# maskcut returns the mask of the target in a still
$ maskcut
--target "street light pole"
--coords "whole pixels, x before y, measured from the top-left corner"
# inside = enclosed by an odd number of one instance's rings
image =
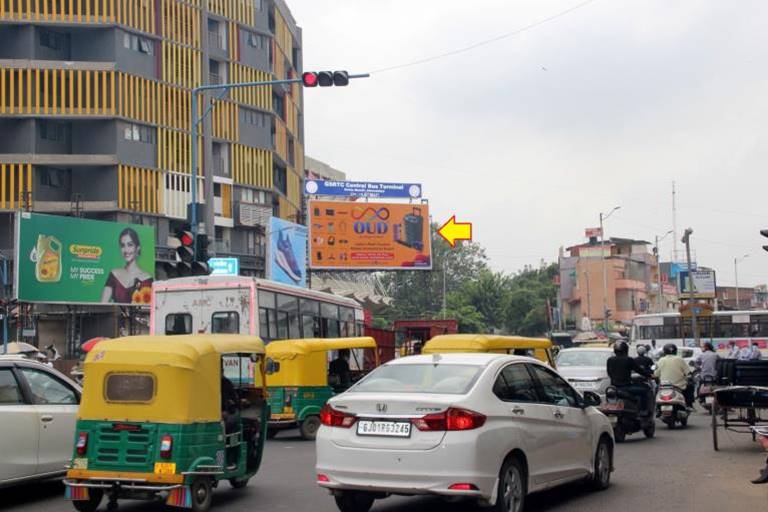
[[[290,79],[220,84],[205,85],[194,88],[191,92],[191,113],[190,117],[192,137],[191,146],[191,203],[190,222],[194,241],[193,246],[197,255],[198,223],[197,199],[198,195],[197,184],[198,174],[198,125],[209,115],[213,108],[213,103],[198,116],[198,94],[207,91],[220,91],[217,99],[222,98],[228,90],[238,88],[268,86],[298,83],[303,83],[303,77]],[[371,76],[367,74],[348,75],[348,79],[363,78]],[[206,172],[214,172],[211,168]],[[214,226],[206,226],[208,230]],[[212,208],[213,204],[208,206]]]
[[[700,336],[697,316],[695,307],[692,306],[695,300],[695,287],[692,275],[692,271],[690,247],[690,236],[693,232],[692,228],[687,228],[684,233],[682,240],[686,248],[686,257],[688,273],[688,285],[689,297],[688,302],[691,306],[690,308],[691,314],[695,346],[700,346]]]
[[[660,238],[657,234],[655,237],[655,246],[654,246],[657,259],[657,284],[658,288],[657,307],[657,313],[663,313],[662,300],[663,302],[663,287],[661,275],[660,260],[660,256],[659,243],[665,239],[668,235],[674,232],[670,230]]]
[[[735,283],[736,303],[736,310],[740,310],[740,299],[738,279],[738,263],[743,260],[750,256],[746,254],[739,258],[734,258]]]
[[[608,313],[607,290],[607,276],[605,258],[605,244],[604,221],[612,215],[616,211],[622,207],[616,205],[609,213],[605,215],[601,212],[599,215],[601,240],[601,260],[603,279],[603,327],[607,337],[608,329]]]

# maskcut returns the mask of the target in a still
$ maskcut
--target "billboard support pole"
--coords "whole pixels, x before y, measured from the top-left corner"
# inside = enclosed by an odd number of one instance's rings
[[[692,274],[690,246],[690,236],[693,232],[692,228],[687,228],[681,241],[685,244],[686,252],[686,258],[688,270],[689,292],[689,304],[693,304],[695,300],[695,292],[696,292]],[[700,336],[697,316],[695,307],[691,307],[692,321],[695,346],[700,347]]]

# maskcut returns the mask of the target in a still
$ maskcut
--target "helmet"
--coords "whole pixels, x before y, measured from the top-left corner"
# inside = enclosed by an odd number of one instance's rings
[[[677,347],[675,344],[669,343],[670,344],[665,344],[663,348],[663,351],[665,355],[677,355]]]
[[[642,356],[645,355],[646,351],[646,347],[641,345],[637,347],[637,354],[638,356]]]
[[[628,354],[628,350],[629,348],[626,342],[622,341],[620,341],[614,344],[614,353],[617,355],[624,355]]]

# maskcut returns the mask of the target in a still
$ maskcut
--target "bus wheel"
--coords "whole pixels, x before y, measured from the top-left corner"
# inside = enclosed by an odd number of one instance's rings
[[[316,438],[317,432],[321,424],[319,416],[308,416],[305,420],[301,422],[300,427],[300,433],[303,438],[307,440],[313,440]]]
[[[209,478],[201,477],[194,480],[191,485],[190,488],[192,500],[192,510],[196,512],[208,512],[211,506],[212,500],[212,486]]]

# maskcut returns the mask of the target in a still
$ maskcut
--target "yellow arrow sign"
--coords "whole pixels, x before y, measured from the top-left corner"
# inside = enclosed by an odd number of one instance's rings
[[[455,247],[457,240],[472,240],[472,224],[467,222],[457,223],[454,215],[444,224],[438,229],[438,234],[444,238],[452,247]]]

